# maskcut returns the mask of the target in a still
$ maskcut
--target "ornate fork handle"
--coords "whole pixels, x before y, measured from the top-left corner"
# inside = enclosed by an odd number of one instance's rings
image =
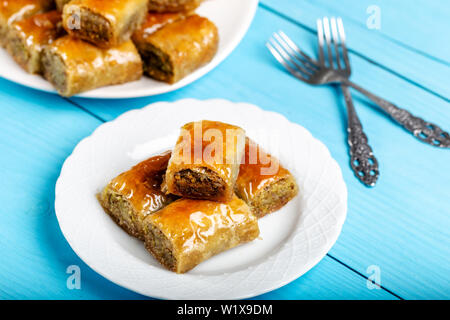
[[[351,166],[357,178],[367,186],[374,186],[379,176],[378,163],[373,154],[372,148],[369,146],[367,137],[363,131],[363,128],[354,107],[350,91],[346,85],[342,84],[341,87],[343,91],[347,107],[348,119],[348,143],[350,148]]]
[[[378,105],[398,123],[420,140],[434,146],[444,148],[450,148],[450,135],[435,124],[426,121],[413,115],[405,109],[402,109],[387,101],[375,95],[353,83],[347,80],[342,82],[362,93]]]

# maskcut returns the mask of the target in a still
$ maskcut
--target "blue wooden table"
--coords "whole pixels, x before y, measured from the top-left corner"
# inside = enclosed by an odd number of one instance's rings
[[[323,141],[341,166],[349,190],[348,216],[341,235],[329,254],[308,273],[286,286],[255,298],[262,299],[450,299],[450,152],[420,143],[378,111],[363,97],[355,93],[355,104],[380,163],[381,177],[375,189],[364,188],[354,177],[350,169],[346,140],[345,108],[342,95],[333,87],[313,87],[299,82],[282,70],[263,46],[273,31],[283,30],[312,55],[315,51],[315,19],[324,16],[341,16],[345,22],[354,74],[354,81],[419,116],[450,130],[450,44],[448,37],[450,30],[450,6],[447,0],[383,0],[262,0],[247,36],[231,56],[216,69],[190,86],[172,93],[154,97],[124,100],[63,99],[55,95],[43,93],[0,79],[0,299],[146,299],[139,295],[115,285],[93,271],[77,257],[61,234],[54,212],[54,187],[63,162],[80,140],[92,133],[95,128],[129,110],[139,108],[158,101],[173,101],[187,97],[200,99],[219,98],[254,103],[265,109],[276,111],[307,128],[313,135]],[[67,268],[73,265],[79,266],[81,273],[81,290],[67,288]],[[379,286],[368,284],[368,279],[374,279]]]

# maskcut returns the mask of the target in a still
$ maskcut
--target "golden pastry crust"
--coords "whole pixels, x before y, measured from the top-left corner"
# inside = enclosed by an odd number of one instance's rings
[[[148,4],[148,0],[73,0],[64,6],[63,11],[63,23],[64,27],[69,34],[90,42],[103,48],[113,47],[129,40],[132,34],[141,24],[147,13]]]
[[[42,13],[51,10],[54,6],[53,0],[2,0],[0,3],[0,43],[3,47],[6,42],[8,31],[9,33],[9,26],[13,23],[29,17],[35,14]]]
[[[231,201],[225,203],[203,200],[181,199],[172,203],[160,211],[147,217],[144,221],[146,232],[146,247],[161,264],[168,269],[177,273],[185,273],[209,258],[219,253],[255,239],[259,236],[259,229],[256,217],[252,213],[244,201],[234,196]]]
[[[157,12],[179,12],[195,10],[204,0],[149,0],[149,10]]]
[[[107,49],[102,49],[76,38],[71,37],[67,35],[58,39],[50,45],[44,48],[42,60],[45,78],[52,83],[59,93],[63,96],[71,96],[86,91],[105,86],[111,85],[120,84],[140,79],[143,73],[142,65],[142,61],[134,45],[131,41],[126,42],[118,46]]]
[[[235,189],[238,196],[242,199],[251,207],[254,214],[259,218],[264,216],[281,208],[298,194],[298,187],[294,177],[288,170],[281,165],[278,159],[265,152],[254,142],[248,138],[246,139],[245,156],[240,166],[240,170]]]
[[[62,12],[64,6],[72,0],[55,0],[56,6],[58,10]]]
[[[240,162],[244,153],[245,141],[245,131],[240,127],[215,121],[204,120],[186,124],[181,128],[181,132],[171,157],[165,179],[168,192],[189,198],[219,201],[228,201],[234,196],[234,187],[239,171]]]
[[[133,39],[143,59],[146,74],[157,80],[164,81],[172,84],[182,79],[197,69],[211,61],[218,50],[219,38],[217,27],[210,21],[206,18],[201,17],[197,15],[192,15],[183,19],[179,19],[160,28],[153,32],[147,32],[152,29],[148,27],[140,29],[134,36]]]
[[[138,164],[131,169],[121,174],[112,180],[98,196],[99,201],[105,210],[114,220],[119,225],[129,234],[138,238],[144,241],[143,221],[147,216],[163,208],[168,204],[177,198],[171,195],[167,195],[161,191],[161,184],[172,152],[167,152],[160,155],[152,157]]]
[[[64,31],[61,26],[61,14],[55,10],[45,13],[36,15],[13,23],[10,27],[6,49],[18,64],[29,73],[40,73],[42,69],[41,64],[41,54],[44,46],[50,44],[64,33]]]
[[[146,16],[143,22],[139,28],[134,32],[132,36],[132,40],[137,44],[145,42],[147,38],[157,31],[170,24],[174,22],[185,18],[191,14],[183,12],[173,13],[161,13],[149,12]]]

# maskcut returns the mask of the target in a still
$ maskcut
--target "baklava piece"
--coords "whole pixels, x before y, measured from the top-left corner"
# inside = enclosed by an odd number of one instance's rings
[[[134,32],[132,36],[132,40],[137,43],[145,42],[146,38],[167,25],[184,18],[191,14],[183,12],[173,13],[165,13],[149,12],[146,16],[141,26]]]
[[[65,5],[71,1],[72,0],[55,0],[56,6],[59,11],[62,12],[63,9]]]
[[[2,0],[0,3],[0,43],[3,47],[6,43],[7,37],[9,30],[9,26],[13,23],[29,17],[36,14],[45,12],[53,9],[54,5],[53,0]]]
[[[253,213],[259,218],[264,216],[281,208],[298,194],[298,187],[294,176],[285,168],[280,163],[278,159],[265,152],[254,142],[247,138],[246,140],[245,157],[240,166],[240,172],[236,182],[236,194],[248,204],[251,208]]]
[[[177,198],[170,195],[165,195],[161,190],[161,185],[167,166],[170,156],[170,151],[158,156],[152,157],[136,165],[132,169],[121,174],[111,181],[98,196],[100,203],[105,210],[113,219],[121,227],[129,234],[144,241],[143,224],[144,217],[154,213],[163,208],[168,204]]]
[[[245,131],[238,127],[220,122],[203,120],[186,124],[181,128],[181,132],[171,157],[165,179],[166,186],[169,193],[189,198],[219,201],[228,201],[234,196],[234,188],[245,147]]]
[[[183,12],[195,10],[204,0],[149,0],[149,10],[157,12]]]
[[[148,0],[116,0],[112,1],[88,0],[73,0],[64,6],[63,11],[63,21],[64,27],[69,34],[90,42],[100,47],[107,48],[118,45],[129,40],[132,34],[142,23],[147,13],[148,4]]]
[[[44,48],[42,60],[44,76],[56,89],[61,95],[68,97],[86,91],[105,86],[119,84],[137,80],[141,78],[143,72],[141,59],[133,43],[128,41],[118,46],[107,49],[102,49],[76,38],[67,35],[58,39]]]
[[[147,249],[165,268],[177,273],[185,273],[209,258],[219,253],[255,239],[259,236],[259,229],[256,217],[251,213],[250,209],[244,201],[234,196],[232,200],[225,203],[203,200],[181,199],[174,202],[158,212],[147,217],[144,221],[146,238],[145,243]]]
[[[64,34],[64,30],[61,25],[61,14],[55,10],[45,13],[35,15],[29,18],[24,19],[14,23],[10,27],[6,48],[10,54],[19,65],[29,73],[41,73],[41,54],[44,46],[50,44],[59,37]]]
[[[194,71],[212,60],[216,53],[218,48],[219,38],[218,30],[214,24],[206,18],[201,17],[197,15],[192,15],[187,17],[165,25],[154,32],[149,32],[148,25],[135,32],[133,39],[144,61],[144,69],[146,74],[154,79],[172,84],[182,79]]]

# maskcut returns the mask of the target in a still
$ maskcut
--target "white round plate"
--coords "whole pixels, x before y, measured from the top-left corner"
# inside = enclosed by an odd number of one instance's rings
[[[219,48],[217,54],[210,63],[199,69],[177,83],[172,85],[156,81],[144,76],[141,80],[120,85],[105,87],[94,90],[78,95],[79,97],[92,98],[130,98],[148,96],[160,94],[176,90],[185,86],[198,79],[210,71],[226,58],[239,43],[242,39],[249,27],[256,11],[258,4],[258,0],[207,0],[198,8],[197,13],[208,18],[215,23],[219,30],[220,38]],[[17,65],[4,49],[0,49],[0,77],[4,78],[22,85],[36,89],[48,92],[56,93],[51,84],[38,75],[32,75],[27,73]]]
[[[141,109],[128,112],[111,122],[103,124],[89,137],[80,142],[72,154],[65,162],[56,185],[55,210],[62,232],[73,249],[91,268],[117,284],[147,296],[168,299],[236,299],[252,297],[278,288],[301,276],[321,260],[330,249],[337,239],[346,216],[347,204],[347,190],[339,167],[325,146],[301,126],[290,122],[280,114],[265,111],[253,105],[219,100],[202,101],[187,99],[173,103],[159,102]],[[261,238],[220,254],[204,262],[189,272],[181,275],[165,270],[145,249],[143,243],[129,236],[103,211],[95,196],[112,178],[150,156],[172,148],[183,124],[204,119],[215,120],[238,125],[245,129],[247,134],[272,154],[279,157],[282,164],[295,174],[301,193],[282,209],[259,220]]]

